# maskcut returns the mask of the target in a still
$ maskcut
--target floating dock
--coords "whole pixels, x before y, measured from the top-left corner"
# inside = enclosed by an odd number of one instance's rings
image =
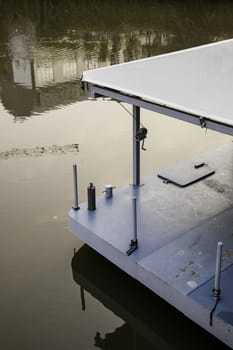
[[[140,120],[140,108],[145,108],[178,119],[231,135],[233,134],[233,100],[231,94],[233,90],[233,39],[221,42],[132,62],[85,72],[82,79],[85,91],[94,97],[107,96],[121,102],[130,103],[133,107],[132,143],[133,147],[133,177],[132,184],[114,190],[113,196],[107,199],[104,194],[96,199],[96,210],[87,210],[87,203],[81,204],[79,210],[70,209],[70,228],[72,233],[135,279],[139,281],[202,327],[233,349],[233,300],[232,296],[233,248],[233,147],[231,143],[186,162],[152,175],[140,181],[140,147],[144,140]],[[216,269],[216,249],[219,242],[223,243],[222,256],[217,256],[218,264]],[[216,273],[221,269],[221,275]]]
[[[74,281],[80,286],[80,304],[83,314],[89,309],[89,295],[86,299],[86,293],[90,294],[107,308],[124,321],[123,325],[110,332],[105,334],[99,329],[93,335],[95,342],[95,346],[101,348],[115,348],[117,343],[118,348],[156,350],[154,349],[167,350],[172,350],[176,349],[183,350],[200,348],[200,343],[205,350],[213,350],[211,349],[225,350],[229,348],[205,331],[197,326],[169,304],[164,301],[154,293],[118,268],[113,264],[95,251],[86,245],[83,245],[74,255],[72,261],[72,269]],[[109,277],[111,275],[111,283],[108,283]],[[118,287],[123,285],[123,289]]]

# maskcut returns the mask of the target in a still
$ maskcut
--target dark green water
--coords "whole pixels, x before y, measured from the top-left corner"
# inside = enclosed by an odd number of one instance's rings
[[[8,350],[17,349],[102,349],[193,349],[200,347],[207,349],[227,349],[224,345],[192,323],[143,287],[133,281],[85,246],[68,231],[68,212],[72,204],[72,162],[77,161],[79,165],[80,201],[86,201],[86,187],[91,180],[96,184],[98,194],[108,182],[118,186],[131,182],[131,118],[118,104],[111,101],[90,101],[83,96],[79,81],[80,74],[85,70],[154,55],[232,37],[233,33],[233,4],[229,1],[108,1],[42,0],[0,1],[0,231],[0,349]],[[149,130],[146,146],[148,150],[142,154],[142,175],[148,175],[156,170],[228,141],[228,137],[185,124],[143,111],[142,120]],[[80,292],[80,284],[85,290],[85,311]],[[71,266],[74,248],[78,251]]]

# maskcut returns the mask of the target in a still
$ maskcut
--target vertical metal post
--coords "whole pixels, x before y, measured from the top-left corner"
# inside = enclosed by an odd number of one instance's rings
[[[219,241],[217,244],[217,248],[216,265],[215,275],[214,288],[214,296],[219,296],[220,292],[220,283],[221,271],[222,253],[223,247],[223,243]]]
[[[221,291],[220,287],[221,271],[222,253],[223,248],[223,244],[220,240],[217,244],[217,252],[216,261],[215,278],[214,283],[213,296],[215,300],[214,306],[213,307],[210,313],[210,319],[209,323],[211,327],[213,324],[213,315],[215,311],[217,306],[220,299],[220,295]]]
[[[138,142],[136,138],[138,130],[140,129],[140,107],[133,105],[133,185],[137,186],[140,185],[140,142]]]
[[[73,165],[73,176],[74,192],[74,204],[73,208],[74,210],[78,210],[79,209],[78,200],[78,189],[77,172],[77,165],[75,162]]]
[[[85,297],[84,290],[84,289],[81,285],[80,287],[80,291],[81,301],[82,311],[85,311],[86,309]]]
[[[126,252],[128,256],[132,254],[138,247],[137,232],[137,210],[136,197],[134,197],[132,198],[133,208],[132,216],[133,220],[133,240],[132,238],[129,247],[130,247]]]
[[[137,206],[136,197],[134,197],[132,198],[133,206],[133,226],[134,240],[136,243],[137,239]]]

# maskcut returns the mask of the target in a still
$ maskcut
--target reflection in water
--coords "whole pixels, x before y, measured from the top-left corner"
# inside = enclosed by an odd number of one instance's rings
[[[79,78],[83,71],[95,68],[150,56],[187,47],[231,37],[233,32],[232,26],[233,4],[228,1],[219,2],[205,1],[166,1],[166,2],[147,0],[142,3],[140,0],[118,1],[111,1],[103,2],[99,0],[85,1],[66,0],[56,1],[37,0],[32,2],[28,0],[0,2],[0,97],[3,105],[16,119],[42,113],[48,110],[83,99]]]
[[[87,248],[82,248],[73,260],[74,279],[93,295],[95,300],[86,292],[86,312],[77,313],[77,285],[72,281],[70,271],[70,254],[73,246],[83,244],[67,231],[67,212],[72,204],[71,164],[78,156],[79,168],[80,201],[86,200],[86,186],[91,179],[100,190],[109,181],[119,186],[126,183],[130,177],[130,141],[131,119],[116,103],[103,101],[78,103],[66,108],[62,106],[84,99],[78,79],[84,70],[162,53],[232,36],[233,3],[224,1],[219,2],[195,0],[186,1],[126,0],[111,1],[95,0],[0,0],[0,123],[2,131],[0,142],[1,154],[0,262],[1,290],[0,308],[1,312],[1,326],[0,349],[81,349],[92,349],[95,343],[97,348],[140,349],[191,349],[203,346],[221,349],[219,343],[171,308],[154,295]],[[151,134],[147,141],[148,151],[143,154],[142,165],[143,176],[150,174],[156,169],[168,166],[224,142],[223,135],[215,136],[208,133],[205,139],[193,125],[182,125],[178,121],[159,118],[145,110],[142,117]],[[49,156],[37,157],[41,154],[53,154],[63,152],[65,146],[77,142],[83,147],[78,155],[74,144],[74,153],[63,157]],[[29,122],[12,124],[9,111],[17,121],[24,121],[30,116],[43,113],[47,116]],[[109,309],[120,316],[125,322],[121,328],[122,322]],[[58,107],[59,111],[44,113]],[[53,148],[52,144],[58,145],[55,153]],[[97,300],[101,301],[108,309],[104,308]],[[5,158],[14,158],[7,162]]]
[[[145,349],[155,349],[166,350],[170,349],[189,350],[200,348],[200,343],[205,350],[216,348],[219,350],[227,350],[229,348],[217,340],[153,293],[145,287],[126,274],[86,245],[84,245],[74,256],[72,260],[72,269],[74,281],[80,285],[82,308],[84,311],[86,306],[84,296],[85,290],[118,316],[126,322],[120,327],[116,328],[114,332],[105,334],[101,334],[99,328],[93,336],[95,346],[100,349],[106,349],[110,350],[119,349],[130,349],[134,350]]]

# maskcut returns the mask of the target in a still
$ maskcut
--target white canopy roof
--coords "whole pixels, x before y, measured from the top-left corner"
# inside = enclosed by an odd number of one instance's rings
[[[153,57],[84,72],[82,80],[95,86],[116,91],[128,96],[133,96],[152,103],[182,112],[206,118],[211,121],[233,127],[233,39],[223,41],[167,54],[160,55]]]

